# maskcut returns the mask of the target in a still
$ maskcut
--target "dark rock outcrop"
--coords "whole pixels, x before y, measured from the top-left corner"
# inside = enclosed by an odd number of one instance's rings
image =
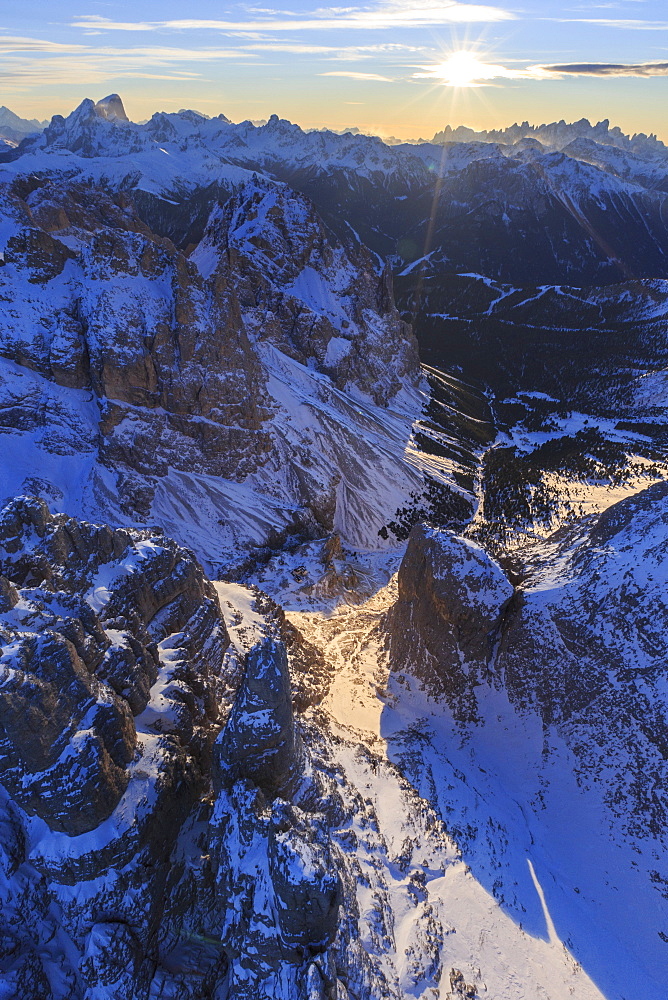
[[[474,687],[486,676],[508,604],[515,591],[502,569],[480,546],[449,531],[417,524],[412,530],[398,577],[399,590],[398,601],[387,614],[391,660],[398,671],[409,671],[425,681],[434,692],[445,695],[462,721],[474,719],[476,714]]]
[[[414,528],[399,575],[399,600],[387,615],[392,670],[417,675],[436,696],[443,697],[457,719],[473,729],[486,720],[478,717],[479,691],[493,699],[495,689],[508,699],[512,712],[533,720],[546,732],[554,731],[574,756],[579,785],[594,783],[625,839],[664,838],[668,817],[662,790],[668,782],[668,706],[665,693],[665,662],[668,655],[668,604],[665,597],[668,544],[668,485],[659,483],[521,551],[524,575],[512,601],[513,588],[501,570],[474,542],[428,528]],[[526,753],[532,758],[535,751],[528,735]]]
[[[95,112],[101,117],[114,121],[129,121],[121,97],[114,93],[96,102],[95,107]]]
[[[283,942],[296,949],[309,949],[314,952],[323,951],[332,944],[338,928],[338,909],[342,899],[340,879],[333,862],[325,830],[307,822],[287,824],[283,815],[275,818],[269,841],[269,869],[274,890],[279,903],[278,918]]]
[[[144,711],[143,725],[170,732],[174,741],[191,744],[196,730],[204,732],[216,718],[215,680],[227,641],[214,591],[191,556],[163,536],[88,524],[60,515],[52,516],[42,500],[18,497],[0,513],[0,569],[2,573],[0,731],[2,782],[24,809],[43,818],[53,829],[76,835],[95,828],[114,810],[128,784],[136,745],[135,717]],[[151,686],[168,671],[154,705],[149,703]]]
[[[240,780],[251,781],[268,797],[290,796],[299,778],[302,750],[300,737],[296,729],[293,715],[290,680],[286,649],[282,643],[267,638],[253,648],[246,656],[245,672],[226,726],[216,745],[216,760],[222,781],[227,784]]]
[[[416,342],[409,326],[402,321],[394,303],[391,272],[387,266],[379,277],[374,257],[363,244],[344,247],[322,222],[307,199],[288,188],[255,180],[235,193],[224,206],[214,209],[202,240],[190,258],[206,273],[214,274],[217,287],[234,286],[249,333],[275,345],[285,353],[306,365],[315,363],[341,390],[354,385],[373,398],[378,405],[386,405],[407,380],[415,379],[419,366]]]

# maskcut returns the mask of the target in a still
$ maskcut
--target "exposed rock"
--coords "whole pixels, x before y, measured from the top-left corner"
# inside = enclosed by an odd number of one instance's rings
[[[289,659],[293,709],[298,715],[321,702],[327,691],[333,668],[320,649],[307,639],[297,626],[287,617],[283,608],[264,592],[257,589],[254,604],[257,611],[263,615],[270,626],[272,634],[285,644]]]
[[[477,989],[475,985],[466,982],[462,973],[459,969],[452,968],[449,976],[450,984],[450,989],[449,1000],[459,1000],[459,998],[467,998],[467,1000],[474,1000],[478,995]]]
[[[266,638],[247,654],[245,672],[225,728],[216,744],[216,759],[223,782],[230,784],[241,779],[249,780],[271,798],[281,795],[289,797],[299,778],[302,750],[301,741],[296,729],[293,715],[290,680],[286,650],[284,644]]]
[[[668,605],[666,601],[666,554],[668,550],[668,484],[660,483],[521,551],[524,575],[510,604],[512,589],[499,567],[472,542],[430,529],[415,529],[399,575],[399,600],[388,616],[393,671],[416,675],[448,706],[470,746],[493,739],[498,758],[522,761],[522,785],[535,788],[532,808],[563,810],[563,770],[567,770],[576,789],[600,804],[603,825],[624,849],[652,855],[653,883],[664,885],[667,814],[662,790],[668,781],[668,706],[664,681],[668,642]],[[561,755],[569,753],[567,766]],[[484,735],[491,728],[497,736]]]
[[[138,989],[136,980],[139,964],[140,946],[128,924],[113,921],[95,924],[89,932],[81,965],[81,973],[89,988],[108,987],[131,996]]]
[[[95,103],[95,110],[98,115],[109,120],[124,121],[129,121],[125,111],[122,100],[118,94],[112,94]]]
[[[348,737],[344,690],[330,727],[323,695],[338,659],[330,660],[258,598],[238,635],[271,634],[250,651],[223,734],[213,743],[237,685],[243,640],[226,656],[227,637],[213,589],[190,553],[154,529],[112,528],[50,513],[44,502],[22,498],[0,515],[0,996],[8,1000],[401,1000],[447,993],[460,999],[488,992],[476,960],[485,955],[490,995],[599,996],[563,933],[563,947],[552,940],[570,918],[567,877],[531,927],[525,860],[550,861],[588,790],[613,838],[621,827],[638,855],[652,853],[651,892],[665,893],[668,877],[657,868],[666,830],[666,487],[659,488],[524,553],[527,572],[515,592],[499,565],[477,543],[436,528],[415,528],[399,576],[399,601],[387,616],[394,672],[414,672],[431,698],[432,715],[410,715],[426,692],[384,676],[384,654],[345,616],[351,631],[327,634],[364,674],[361,705],[370,692],[384,700],[365,742]],[[144,128],[129,122],[117,94],[53,121],[44,136],[6,162],[1,249],[0,426],[11,493],[33,484],[57,508],[115,522],[171,525],[212,567],[233,566],[239,575],[285,546],[288,556],[312,546],[317,580],[309,587],[296,558],[283,564],[304,597],[353,600],[379,581],[366,575],[352,551],[406,536],[416,517],[428,516],[422,446],[458,487],[439,508],[445,524],[466,520],[474,490],[475,444],[490,442],[488,409],[461,383],[441,377],[420,430],[410,431],[426,400],[414,343],[393,302],[390,267],[379,268],[343,215],[354,206],[384,252],[399,233],[413,260],[423,245],[425,218],[452,257],[433,252],[405,271],[407,299],[450,294],[442,269],[460,260],[615,274],[635,261],[661,260],[661,189],[631,196],[595,142],[549,159],[531,139],[510,150],[421,150],[403,159],[369,138],[310,137],[274,116],[260,130],[192,113],[159,114]],[[536,314],[532,298],[473,277],[451,279],[478,303],[477,319],[514,309],[522,323]],[[500,880],[504,832],[499,822],[477,828],[481,800],[505,795],[504,804],[522,815],[514,868]],[[623,261],[596,249],[591,236],[637,214],[640,239],[626,240]],[[533,844],[534,813],[558,806],[560,841]],[[601,872],[625,905],[635,902],[620,864]],[[274,176],[319,194],[328,224]],[[522,240],[518,261],[499,249],[513,243],[513,221],[541,240]],[[391,762],[414,768],[433,805],[420,798]],[[489,863],[478,881],[451,837]],[[536,295],[552,319],[570,291]],[[145,185],[146,163],[159,158],[167,181]],[[550,758],[563,781],[550,804]],[[592,223],[573,208],[568,190],[580,193]],[[589,928],[595,900],[586,899],[578,927]],[[448,306],[429,308],[439,337]],[[189,154],[196,178],[187,177],[176,153]],[[273,178],[248,179],[257,159]],[[505,784],[494,768],[509,749]],[[582,315],[598,312],[603,300],[592,297]],[[469,348],[456,317],[452,337]],[[600,200],[583,197],[594,179]],[[632,285],[614,294],[633,303]],[[366,209],[372,186],[384,193]],[[634,440],[648,425],[627,428]]]
[[[39,957],[35,952],[23,953],[3,971],[0,977],[0,1000],[50,1000],[52,994],[50,985]]]
[[[415,378],[419,365],[415,341],[409,327],[402,322],[394,304],[390,269],[378,276],[374,259],[362,244],[345,250],[320,220],[306,198],[284,187],[257,181],[236,193],[223,208],[214,211],[202,240],[191,258],[207,276],[215,273],[217,284],[233,282],[249,331],[305,364],[315,362],[342,390],[353,385],[372,397],[377,404],[386,405],[407,379]]]
[[[399,599],[387,616],[391,658],[396,670],[408,670],[427,682],[434,691],[447,697],[462,721],[474,719],[476,714],[474,687],[488,674],[494,649],[500,638],[500,630],[514,590],[500,566],[478,545],[447,530],[417,524],[412,530],[398,576]]]
[[[203,238],[189,256],[145,225],[127,194],[33,172],[0,187],[0,210],[9,227],[0,294],[8,303],[0,324],[0,433],[26,437],[26,474],[7,488],[14,493],[26,491],[25,479],[44,481],[44,495],[82,516],[118,523],[154,522],[194,549],[209,567],[237,569],[259,545],[276,546],[289,535],[312,538],[340,530],[352,544],[378,547],[380,526],[391,521],[398,505],[425,488],[420,462],[406,456],[406,444],[424,403],[415,338],[393,305],[389,273],[378,274],[376,259],[360,244],[339,242],[321,221],[306,198],[273,181],[254,180],[240,187],[225,205],[214,205]],[[102,119],[91,105],[75,129],[84,145],[102,128],[113,127],[121,137],[134,135],[132,123]],[[43,454],[83,460],[81,489]]]
[[[341,901],[340,881],[333,864],[325,831],[304,823],[299,827],[281,828],[285,825],[281,817],[273,828],[269,840],[269,869],[274,889],[279,902],[278,918],[283,940],[293,947],[322,951],[332,944],[338,928],[338,908]]]
[[[161,672],[166,677],[144,723],[162,729],[161,720],[169,720],[169,731],[190,741],[195,727],[209,725],[216,718],[215,677],[227,642],[215,594],[192,558],[171,541],[159,536],[78,522],[63,515],[52,516],[43,502],[32,498],[17,498],[0,513],[0,561],[5,599],[0,624],[2,640],[0,714],[1,767],[4,783],[23,808],[44,818],[54,829],[79,834],[95,828],[114,810],[130,780],[128,766],[134,757],[136,738],[133,717],[146,709],[152,687]]]

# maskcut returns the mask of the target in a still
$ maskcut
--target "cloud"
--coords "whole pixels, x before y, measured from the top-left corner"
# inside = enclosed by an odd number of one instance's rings
[[[326,77],[344,77],[360,81],[370,81],[393,82],[391,78],[378,74],[349,71],[332,71],[318,74],[319,76]]]
[[[493,81],[502,79],[511,80],[540,80],[557,78],[557,74],[548,67],[530,66],[523,68],[513,68],[498,64],[487,63],[472,52],[461,51],[454,53],[443,62],[436,65],[422,67],[420,72],[413,74],[415,78],[439,80],[443,85],[458,88],[470,88],[490,85]]]
[[[219,31],[232,33],[262,30],[270,32],[293,31],[368,29],[381,30],[399,28],[421,27],[457,23],[502,21],[515,18],[514,14],[504,9],[483,4],[463,3],[458,0],[386,0],[374,7],[320,8],[304,18],[290,11],[261,10],[256,18],[244,21],[201,19],[184,19],[161,21],[116,21],[97,15],[79,15],[71,22],[71,26],[88,30],[125,31],[132,32],[166,30],[182,31],[193,30]]]
[[[589,63],[552,65],[541,68],[552,74],[595,76],[606,77],[645,77],[668,76],[668,62],[649,62],[651,63],[627,64],[603,63]]]
[[[149,73],[134,67],[126,67],[101,65],[99,59],[82,62],[62,60],[44,60],[38,63],[32,62],[23,62],[3,63],[0,75],[3,87],[8,92],[21,93],[32,87],[44,86],[69,85],[75,80],[79,84],[94,85],[125,77],[136,79],[168,80],[186,82],[195,80],[200,75],[183,71],[176,71],[160,73]]]
[[[250,38],[238,38],[224,46],[206,45],[116,45],[100,44],[100,37],[85,44],[52,42],[44,39],[10,35],[0,33],[0,79],[7,92],[16,93],[43,86],[70,84],[95,85],[114,80],[152,79],[183,80],[200,78],[209,73],[208,67],[217,64],[259,66],[261,57],[275,52],[326,60],[356,61],[379,56],[391,57],[393,61],[415,57],[416,52],[425,55],[426,49],[401,43],[382,43],[363,45],[319,45],[255,34]],[[377,74],[359,74],[358,79],[373,79]],[[156,35],[140,41],[157,40]],[[133,36],[132,42],[141,40]]]
[[[652,31],[661,30],[663,31],[668,30],[668,21],[651,21],[636,19],[615,19],[593,18],[546,18],[546,20],[555,20],[561,23],[593,24],[605,27],[612,27],[627,30]]]
[[[76,43],[67,44],[51,42],[47,40],[18,36],[11,36],[0,34],[0,55],[15,52],[30,52],[61,53],[86,52],[86,46]]]
[[[88,46],[74,43],[70,44],[54,43],[41,39],[0,35],[0,54],[9,56],[30,53],[42,54],[55,58],[73,55],[80,55],[85,58],[91,56],[106,56],[112,59],[146,61],[154,64],[175,61],[185,62],[190,61],[213,60],[232,57],[250,57],[250,53],[244,53],[243,49],[255,47],[245,46],[231,48],[211,47],[186,48],[162,46],[147,46],[128,48],[105,46]]]
[[[536,81],[559,80],[569,76],[615,77],[645,77],[668,76],[668,62],[652,62],[633,64],[607,63],[581,63],[534,65],[518,68],[484,62],[473,52],[457,52],[440,64],[422,67],[420,72],[414,74],[414,78],[432,79],[452,87],[479,87],[489,85],[496,80],[532,80]]]
[[[257,65],[254,53],[234,48],[176,48],[161,46],[147,46],[132,48],[43,44],[41,40],[14,38],[0,35],[0,54],[2,58],[0,78],[5,89],[12,92],[24,91],[28,88],[76,83],[95,85],[111,80],[125,79],[194,80],[202,75],[197,71],[203,63],[226,61],[230,64],[246,63]]]
[[[361,46],[336,46],[314,45],[306,43],[287,43],[263,41],[242,45],[241,49],[249,51],[259,51],[282,52],[296,54],[333,56],[349,59],[365,58],[371,55],[378,55],[399,56],[405,54],[425,53],[425,47],[413,46],[395,43]]]

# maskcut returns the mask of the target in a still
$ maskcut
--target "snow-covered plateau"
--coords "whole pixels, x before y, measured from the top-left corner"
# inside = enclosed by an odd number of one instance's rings
[[[668,152],[653,136],[626,137],[606,122],[523,126],[482,134],[448,128],[430,143],[392,144],[359,133],[307,132],[274,116],[263,126],[184,111],[133,124],[116,94],[43,124],[0,113],[0,406],[0,1000],[665,1000],[668,977],[668,680],[668,419]]]

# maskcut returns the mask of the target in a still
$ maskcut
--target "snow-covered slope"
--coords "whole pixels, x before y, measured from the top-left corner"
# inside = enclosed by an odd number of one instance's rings
[[[107,103],[86,100],[66,118],[56,116],[42,134],[22,144],[19,157],[4,167],[10,173],[49,172],[114,189],[132,191],[143,218],[156,230],[184,245],[198,238],[215,199],[254,173],[280,179],[308,195],[341,237],[352,227],[377,253],[394,255],[404,265],[433,252],[443,271],[475,270],[515,283],[568,281],[573,284],[611,281],[630,276],[665,277],[668,272],[664,219],[668,169],[668,157],[662,144],[648,140],[606,142],[616,131],[566,126],[567,141],[542,144],[539,138],[498,136],[494,141],[427,143],[388,146],[374,136],[304,130],[274,115],[266,124],[232,123],[223,115],[211,119],[192,111],[156,115],[143,126],[127,121],[118,95],[113,95],[114,114],[107,114]]]
[[[401,508],[424,493],[425,475],[471,501],[453,477],[458,460],[423,459],[410,436],[429,399],[412,335],[394,308],[389,272],[378,273],[375,258],[356,242],[345,248],[325,228],[306,199],[276,182],[257,180],[243,185],[225,207],[215,207],[202,240],[190,257],[150,231],[123,195],[112,197],[80,183],[32,178],[20,178],[3,190],[1,293],[8,304],[0,322],[0,344],[5,460],[0,478],[2,495],[38,490],[57,508],[120,523],[158,523],[212,566],[243,564],[251,549],[278,543],[289,534],[317,537],[337,529],[350,545],[371,549],[386,544],[379,534]]]
[[[468,1000],[663,1000],[666,975],[665,826],[666,485],[666,441],[665,150],[658,143],[580,124],[541,133],[392,148],[369,136],[304,131],[275,117],[261,126],[182,112],[135,125],[114,95],[82,106],[0,157],[0,495],[12,497],[0,517],[0,997],[10,1000]],[[393,254],[403,315],[414,319],[429,365],[419,365],[416,339],[395,304],[391,271],[374,250]],[[578,288],[589,276],[640,276],[606,288]],[[545,275],[574,284],[518,285]]]
[[[566,947],[610,1000],[642,994],[660,998],[667,968],[665,891],[668,859],[665,839],[666,731],[665,646],[668,639],[668,612],[665,605],[666,485],[662,482],[524,553],[522,578],[515,591],[497,565],[474,543],[434,529],[415,529],[399,574],[399,600],[390,613],[392,675],[388,683],[389,703],[379,730],[418,788],[429,788],[472,870],[517,923]]]

